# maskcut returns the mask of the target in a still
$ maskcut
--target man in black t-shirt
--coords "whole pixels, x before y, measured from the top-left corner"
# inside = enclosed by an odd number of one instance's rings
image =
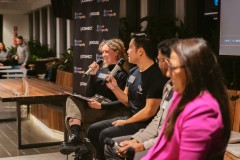
[[[139,130],[141,128],[146,127],[151,120],[155,115],[161,102],[161,98],[164,85],[168,79],[163,76],[158,66],[154,61],[157,56],[157,48],[155,44],[147,37],[143,34],[135,34],[132,38],[130,42],[128,52],[128,56],[129,62],[137,65],[137,67],[131,69],[124,92],[118,86],[115,79],[112,76],[107,85],[113,92],[121,103],[125,104],[126,106],[130,108],[130,112],[128,116],[119,117],[112,119],[102,121],[92,124],[88,129],[88,137],[95,148],[97,152],[97,159],[105,159],[103,154],[104,150],[104,139],[108,137],[110,138],[115,137],[132,134]]]

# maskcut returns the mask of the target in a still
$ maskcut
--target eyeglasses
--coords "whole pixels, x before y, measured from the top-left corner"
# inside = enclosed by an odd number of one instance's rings
[[[165,62],[166,60],[169,61],[169,58],[163,55],[162,54],[162,58],[158,59],[160,58],[155,58],[155,62],[157,63],[161,62]]]
[[[177,69],[180,68],[185,68],[185,66],[183,65],[177,66],[173,66],[170,64],[168,65],[168,69],[171,73],[172,72]]]
[[[165,62],[165,59],[160,59],[156,58],[155,61],[157,63],[161,62],[161,63]]]

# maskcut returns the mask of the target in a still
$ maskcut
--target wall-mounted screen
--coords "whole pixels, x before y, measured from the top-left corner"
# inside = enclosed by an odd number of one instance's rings
[[[219,6],[219,0],[213,0],[214,6],[217,7]]]
[[[220,11],[220,46],[219,55],[239,56],[240,56],[240,0],[221,0]]]

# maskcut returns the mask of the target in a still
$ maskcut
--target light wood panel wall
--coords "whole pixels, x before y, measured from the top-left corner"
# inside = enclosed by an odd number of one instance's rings
[[[31,105],[31,114],[35,116],[37,118],[48,127],[52,129],[60,131],[64,131],[64,127],[65,127],[64,123],[64,119],[63,110],[61,107],[62,106],[56,106],[44,104],[33,104],[35,105]],[[63,86],[72,87],[73,83],[73,77],[72,73],[63,71],[61,70],[57,70],[56,80],[56,84]]]
[[[232,100],[228,101],[230,102],[230,112],[231,122],[231,126],[233,131],[240,132],[240,99],[235,100],[237,101],[230,101]],[[228,152],[226,152],[224,158],[224,160],[240,160],[240,158],[239,158]],[[232,96],[236,96],[240,94],[240,91],[232,90],[228,90],[228,92],[229,98],[230,100]]]
[[[44,124],[48,127],[55,130],[62,131],[63,133],[64,129],[64,117],[63,113],[62,108],[56,106],[43,104],[33,104],[35,105],[31,105],[31,114],[33,115]]]
[[[71,87],[73,86],[73,74],[69,72],[66,72],[61,70],[57,70],[56,80],[56,84],[64,86]]]
[[[230,103],[230,114],[231,120],[232,130],[235,131],[240,132],[240,98],[235,101],[229,101]],[[240,91],[233,90],[229,90],[228,93],[229,94],[229,98],[232,98],[230,97],[235,96],[240,94]]]

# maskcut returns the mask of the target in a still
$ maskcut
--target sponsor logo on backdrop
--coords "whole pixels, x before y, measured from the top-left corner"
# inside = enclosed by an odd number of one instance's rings
[[[90,12],[89,15],[90,17],[95,16],[100,16],[100,12],[99,11],[97,12]]]
[[[82,55],[81,53],[80,58],[81,59],[92,59],[92,55],[88,54],[90,55]]]
[[[92,45],[99,45],[99,41],[89,41],[89,46]]]
[[[74,45],[77,46],[81,47],[85,47],[85,42],[84,44],[82,40],[76,40],[75,38],[74,43]]]
[[[103,59],[101,54],[96,54],[96,61],[101,60]]]
[[[80,31],[82,32],[83,31],[91,31],[93,28],[93,26],[89,26],[85,27],[80,27]]]
[[[103,25],[97,25],[97,27],[96,31],[99,32],[108,32],[108,28],[107,28]]]
[[[109,0],[97,0],[97,4],[98,3],[104,2],[102,3],[106,2],[109,2]]]
[[[75,19],[85,19],[87,17],[81,12],[75,12]]]
[[[103,10],[103,16],[106,17],[116,17],[117,14],[115,14],[117,13],[112,11],[114,10]]]
[[[87,83],[85,82],[80,82],[80,86],[87,86]]]
[[[103,59],[101,54],[98,50],[99,45],[103,39],[107,39],[112,36],[116,37],[115,36],[118,31],[113,28],[118,24],[115,18],[119,16],[118,9],[118,3],[113,3],[110,7],[110,2],[116,2],[112,0],[77,0],[77,6],[75,6],[73,10],[74,18],[75,18],[73,22],[77,28],[72,28],[75,29],[74,33],[73,44],[75,48],[74,52],[76,53],[74,56],[75,62],[73,69],[74,77],[74,85],[73,92],[80,94],[85,95],[84,91],[87,84],[87,77],[83,78],[79,78],[88,70],[88,65],[93,61],[97,61]],[[90,6],[90,10],[86,9]],[[116,0],[117,2],[120,0]]]
[[[80,67],[74,66],[74,73],[84,74],[85,72],[82,67]]]
[[[89,2],[93,2],[93,0],[80,0],[81,5],[83,3]]]

